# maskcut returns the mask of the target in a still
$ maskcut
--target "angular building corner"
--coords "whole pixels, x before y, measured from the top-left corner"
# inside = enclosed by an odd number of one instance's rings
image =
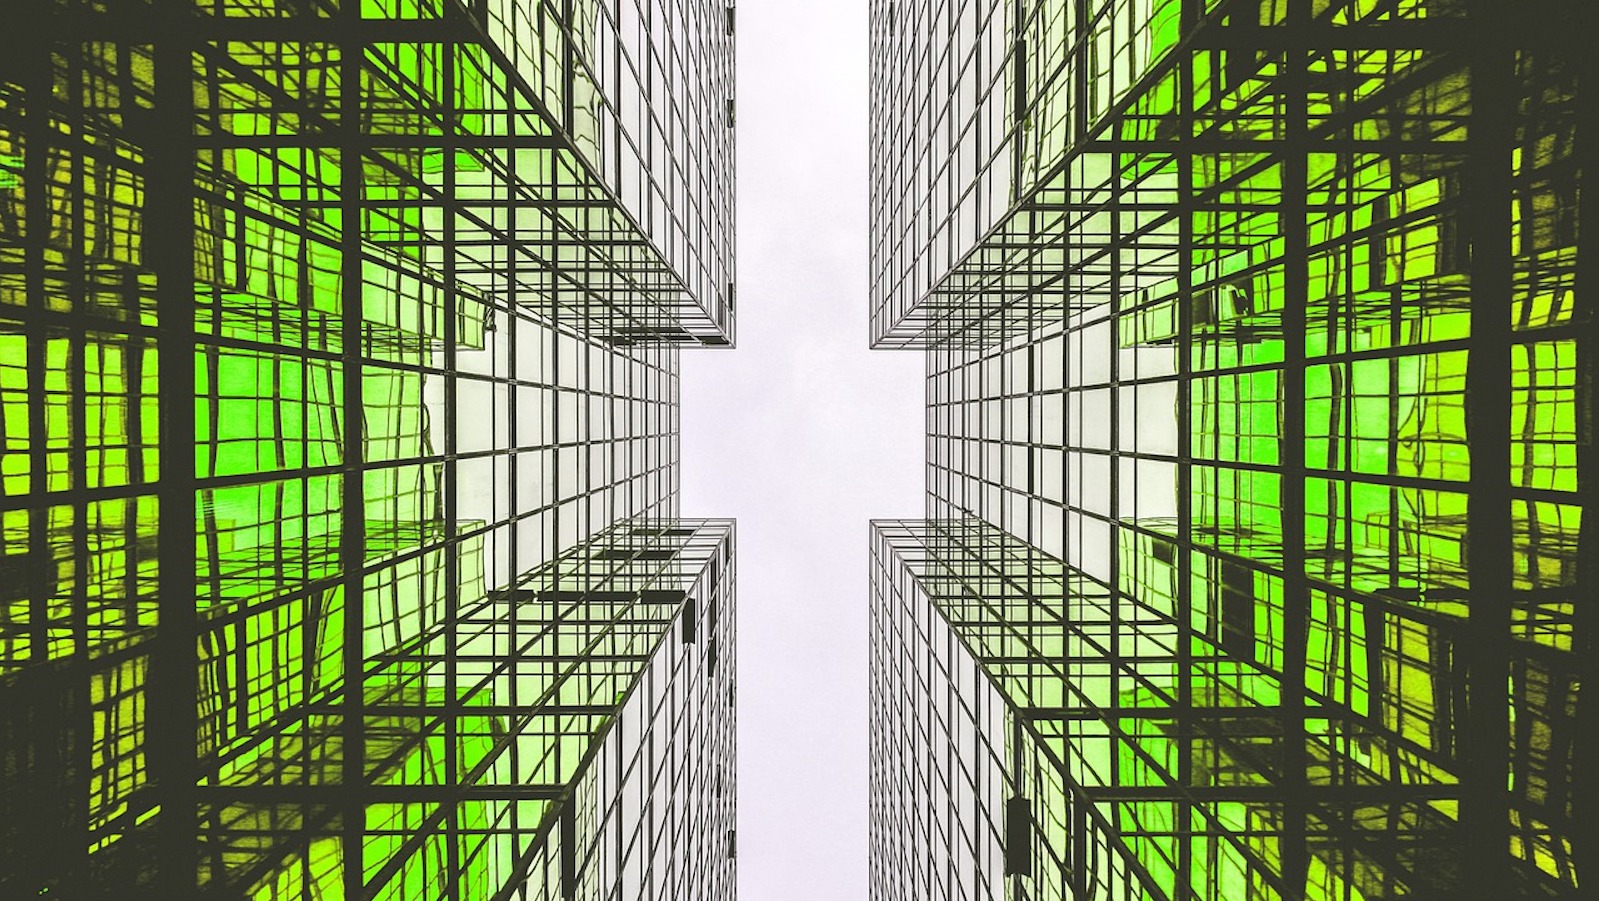
[[[1586,898],[1599,878],[1599,704],[1578,689],[1599,683],[1599,546],[1591,518],[1599,483],[1594,438],[1599,331],[1590,273],[1599,257],[1593,192],[1578,189],[1599,163],[1599,61],[1585,43],[1599,28],[1591,3],[1475,0],[875,0],[872,4],[872,346],[924,352],[928,378],[927,518],[872,526],[871,889],[874,901],[940,897],[1181,901]]]
[[[677,469],[680,349],[734,344],[733,12],[731,0],[15,0],[0,31],[0,897],[96,899],[733,899],[735,890],[734,523],[681,518]]]

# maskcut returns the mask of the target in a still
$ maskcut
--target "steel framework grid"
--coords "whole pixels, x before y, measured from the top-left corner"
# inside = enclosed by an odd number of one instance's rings
[[[675,510],[676,351],[648,345],[682,340],[680,280],[640,238],[600,178],[541,115],[479,27],[489,12],[517,18],[507,5],[115,4],[109,11],[58,3],[11,35],[6,102],[7,802],[60,815],[10,818],[5,879],[79,890],[192,892],[194,874],[235,892],[237,848],[196,861],[202,776],[302,718],[342,721],[303,783],[364,784],[365,737],[437,733],[443,759],[466,753],[456,733],[485,722],[431,687],[410,700],[436,709],[432,726],[373,712],[360,686],[387,640],[444,642],[444,682],[459,679],[455,631],[462,609],[619,519]],[[300,886],[355,898],[432,886],[438,897],[474,897],[453,842],[433,870],[363,886],[362,868],[322,871]],[[386,853],[344,829],[343,859]],[[491,421],[459,425],[454,411],[481,399]],[[706,35],[725,36],[721,8],[699,11]],[[474,282],[498,247],[497,283]],[[335,813],[363,823],[361,793]],[[258,861],[289,853],[256,836]]]
[[[929,7],[877,7],[875,246],[915,247],[939,225],[911,229],[893,204],[938,204],[906,188],[931,183],[897,152],[919,111],[968,142],[979,160],[1047,174],[1032,185],[1019,176],[1015,206],[966,186],[965,235],[990,233],[964,254],[913,304],[879,293],[873,333],[880,346],[929,347],[929,516],[979,516],[1108,583],[1131,604],[1172,596],[1193,650],[1219,643],[1245,671],[1280,680],[1291,726],[1351,712],[1374,737],[1420,749],[1431,778],[1460,779],[1472,853],[1444,881],[1544,894],[1574,891],[1583,849],[1579,817],[1583,667],[1581,531],[1592,399],[1583,389],[1592,320],[1576,289],[1579,62],[1555,31],[1582,32],[1572,6],[1530,4],[1513,24],[1462,4],[1219,4],[1043,4],[941,8],[944,38],[917,28]],[[1299,881],[1323,862],[1309,851],[1311,762],[1291,733],[1274,771],[1294,785],[1282,855],[1290,897],[1316,896]],[[922,72],[983,73],[992,79],[919,100],[891,94]],[[1172,850],[1172,889],[1191,884],[1201,827]],[[1472,233],[1508,242],[1497,259],[1462,252]],[[1362,898],[1435,890],[1394,882],[1398,868]],[[1116,75],[1092,73],[1115,36],[1124,42]],[[987,26],[1027,23],[1027,38],[983,40]],[[1464,537],[1502,534],[1505,560]],[[1470,684],[1476,697],[1510,697],[1465,716]],[[1051,122],[1091,137],[1075,144],[1048,135]],[[1472,90],[1498,103],[1499,114],[1472,112]],[[1469,80],[1497,52],[1498,78]],[[1479,184],[1510,192],[1503,206],[1483,197]],[[1499,603],[1470,602],[1500,580]],[[877,251],[879,286],[894,271]],[[1179,768],[1175,798],[1195,773]],[[1054,51],[1056,68],[1028,68]],[[981,107],[996,94],[1003,117]]]

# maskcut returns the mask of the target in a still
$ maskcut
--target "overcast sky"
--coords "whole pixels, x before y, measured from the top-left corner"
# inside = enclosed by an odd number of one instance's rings
[[[756,901],[867,898],[867,520],[921,515],[923,479],[923,363],[920,353],[867,350],[867,4],[861,0],[746,0],[738,5],[738,348],[732,352],[695,351],[682,354],[683,515],[738,517],[739,896]]]

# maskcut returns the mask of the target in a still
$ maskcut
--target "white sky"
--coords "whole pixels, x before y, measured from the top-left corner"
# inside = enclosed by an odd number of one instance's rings
[[[738,349],[682,354],[683,515],[738,517],[739,896],[760,901],[867,898],[867,521],[872,518],[921,516],[924,460],[923,361],[919,353],[867,350],[867,4],[859,0],[746,0],[738,5]]]

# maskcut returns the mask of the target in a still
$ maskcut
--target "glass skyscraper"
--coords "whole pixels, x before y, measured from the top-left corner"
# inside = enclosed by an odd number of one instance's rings
[[[679,348],[733,343],[733,11],[719,0],[15,0],[0,25],[0,898],[505,899],[731,899],[734,888],[734,539],[732,522],[680,519],[677,493]]]
[[[927,360],[927,519],[874,524],[872,582],[871,882],[873,899],[1472,899],[1579,897],[1598,877],[1599,705],[1578,690],[1598,680],[1599,546],[1582,519],[1595,500],[1596,305],[1582,272],[1599,259],[1581,180],[1595,165],[1594,10],[1565,0],[874,0],[871,7],[872,344],[921,351]]]

